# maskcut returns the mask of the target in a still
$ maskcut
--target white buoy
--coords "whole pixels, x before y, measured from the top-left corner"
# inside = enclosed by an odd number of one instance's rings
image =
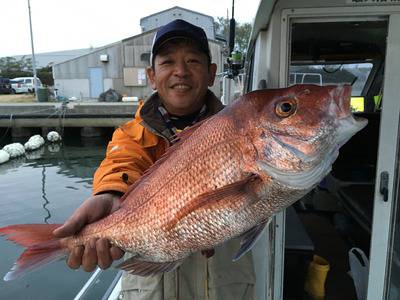
[[[4,146],[2,150],[6,151],[10,156],[10,158],[14,158],[22,155],[25,154],[25,149],[23,145],[19,143],[14,143]]]
[[[47,135],[47,140],[50,142],[56,142],[61,141],[61,137],[59,133],[55,131],[50,131]]]
[[[37,149],[44,145],[45,142],[42,136],[38,135],[33,135],[35,136],[30,137],[28,141],[24,145],[25,150],[27,150],[28,151]]]
[[[0,150],[0,164],[1,164],[8,161],[10,158],[10,157],[9,153],[3,150]]]

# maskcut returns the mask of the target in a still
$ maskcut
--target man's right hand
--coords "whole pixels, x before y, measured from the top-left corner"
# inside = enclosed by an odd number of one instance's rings
[[[87,224],[94,222],[112,213],[120,208],[120,196],[112,193],[106,193],[92,196],[84,201],[83,203],[62,226],[54,230],[53,234],[59,238],[67,237],[77,233]],[[82,265],[83,269],[88,272],[93,271],[97,265],[103,269],[109,268],[113,261],[119,259],[124,255],[124,251],[117,247],[111,245],[107,239],[94,239],[87,242],[84,246],[80,246],[70,249],[70,253],[68,258],[67,263],[70,268],[77,269]]]

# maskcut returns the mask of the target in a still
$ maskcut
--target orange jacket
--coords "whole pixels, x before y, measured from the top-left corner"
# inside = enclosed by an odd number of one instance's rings
[[[163,294],[165,299],[176,298],[177,293],[187,299],[195,297],[200,299],[209,294],[211,299],[233,299],[240,293],[242,299],[254,299],[254,291],[255,277],[253,269],[253,259],[249,253],[233,264],[231,260],[240,245],[240,240],[232,240],[217,249],[213,258],[209,260],[205,258],[199,253],[191,255],[181,267],[176,271],[150,277],[132,276],[125,274],[122,280],[122,294],[133,299],[153,299],[155,294]],[[105,158],[95,173],[93,188],[93,194],[110,191],[116,191],[124,193],[128,187],[133,182],[164,153],[171,137],[164,129],[156,111],[157,103],[152,103],[152,96],[144,105],[140,105],[134,119],[116,130],[111,141],[108,146]],[[206,117],[214,114],[223,107],[212,93],[206,102],[208,111]],[[191,284],[185,284],[179,287],[179,291],[175,288],[175,284],[178,279],[182,282],[186,280]]]
[[[106,156],[95,173],[93,185],[93,194],[97,194],[112,191],[125,193],[129,185],[135,182],[165,151],[168,146],[170,138],[160,125],[160,121],[158,115],[155,110],[159,102],[157,92],[148,99],[144,105],[140,104],[133,120],[124,124],[114,132],[111,142],[107,145]],[[212,115],[219,111],[223,106],[213,93],[209,91],[206,100],[206,104],[208,111],[205,117]]]

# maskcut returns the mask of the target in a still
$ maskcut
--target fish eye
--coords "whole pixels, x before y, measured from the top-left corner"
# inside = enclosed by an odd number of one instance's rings
[[[285,118],[288,117],[293,114],[296,110],[297,104],[296,106],[296,101],[293,99],[285,99],[277,104],[275,109],[276,113],[279,117]]]

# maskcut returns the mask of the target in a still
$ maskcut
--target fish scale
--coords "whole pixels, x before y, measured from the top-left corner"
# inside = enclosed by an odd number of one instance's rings
[[[219,143],[219,147],[215,147],[208,151],[200,150],[202,156],[198,156],[195,162],[191,162],[190,166],[182,168],[182,172],[178,174],[174,174],[173,183],[165,185],[166,189],[165,193],[160,191],[161,198],[151,200],[157,203],[166,203],[162,205],[156,211],[152,210],[147,207],[142,207],[143,215],[136,216],[137,219],[148,220],[143,227],[144,235],[151,235],[150,231],[154,231],[154,225],[147,228],[149,232],[146,232],[146,225],[149,225],[155,214],[158,214],[157,219],[161,221],[157,224],[166,224],[174,214],[185,206],[186,202],[190,201],[194,197],[210,189],[210,185],[215,189],[235,181],[239,168],[230,166],[232,162],[229,157],[235,156],[239,159],[240,155],[237,145],[223,144]],[[158,249],[164,245],[169,249],[171,244],[167,238],[163,238],[164,231],[158,230],[159,235],[154,240],[157,244]],[[235,153],[227,157],[226,154],[228,149]],[[154,249],[153,245],[148,243],[149,250]],[[215,160],[208,159],[214,153]],[[182,189],[182,186],[189,186],[189,189]],[[204,177],[215,178],[211,181]],[[196,230],[191,234],[196,236]],[[130,236],[135,239],[135,233]],[[137,228],[132,228],[133,233]],[[217,172],[214,170],[222,170],[226,170]],[[149,202],[149,206],[154,205]],[[152,187],[148,184],[147,188]],[[172,246],[176,245],[173,241]],[[192,179],[196,180],[195,184]],[[218,164],[219,168],[215,168]],[[212,184],[203,184],[205,183],[212,183]],[[128,197],[125,201],[129,201]],[[206,159],[200,159],[203,157]]]
[[[113,244],[135,255],[118,267],[131,273],[146,276],[171,270],[181,263],[185,257],[194,252],[214,248],[235,237],[242,236],[242,242],[233,260],[237,260],[251,249],[264,227],[273,215],[299,199],[313,188],[328,174],[341,146],[353,135],[367,124],[366,120],[352,117],[350,110],[350,86],[330,86],[296,85],[288,88],[254,91],[242,97],[209,119],[184,131],[177,137],[178,142],[171,146],[163,157],[158,161],[136,182],[131,186],[122,198],[123,202],[121,208],[107,217],[86,226],[76,235],[59,240],[54,238],[51,233],[57,225],[30,224],[22,225],[11,225],[0,229],[0,235],[7,235],[9,239],[27,248],[4,279],[12,280],[41,265],[66,255],[68,247],[83,244],[93,238],[107,238]]]
[[[146,191],[136,191],[140,195],[151,195],[147,190],[157,190],[157,193],[150,202],[145,203],[140,210],[129,218],[139,221],[122,226],[117,220],[115,227],[121,228],[121,232],[129,231],[131,240],[124,244],[119,241],[118,246],[128,250],[132,248],[141,250],[143,256],[147,256],[143,245],[147,245],[147,252],[152,251],[156,245],[158,253],[164,244],[170,248],[170,242],[163,238],[164,234],[160,227],[170,221],[171,216],[185,206],[186,202],[212,188],[218,188],[227,184],[234,182],[240,174],[240,167],[232,165],[232,157],[236,157],[238,162],[240,158],[240,140],[232,139],[232,135],[228,136],[233,140],[230,144],[226,143],[221,143],[220,133],[217,133],[217,139],[212,136],[205,137],[209,143],[205,144],[201,138],[194,143],[188,143],[188,147],[194,147],[198,153],[194,153],[195,160],[190,159],[185,153],[186,148],[182,147],[181,151],[175,153],[175,156],[183,158],[179,163],[174,163],[175,168],[170,168],[169,176],[157,177],[158,173],[162,176],[163,169],[160,168],[151,178],[147,178],[149,182],[143,187]],[[111,229],[112,234],[108,234],[107,231],[102,231],[102,237],[110,238],[113,241],[112,235],[118,237],[115,230]],[[128,205],[130,198],[126,197],[124,207]],[[209,141],[214,139],[217,143],[215,146]],[[89,234],[85,236],[87,240],[93,236]],[[157,189],[152,184],[165,188]],[[169,166],[167,162],[163,167],[168,169]],[[142,241],[141,245],[137,244],[136,240]],[[182,186],[188,186],[188,189],[182,189]],[[141,231],[140,235],[135,234],[136,231]],[[109,224],[110,220],[104,220],[104,222]],[[154,224],[153,220],[158,220],[157,224]],[[146,235],[146,242],[142,243]],[[124,224],[129,223],[125,220]],[[121,240],[116,237],[115,240]],[[173,161],[173,156],[170,161]],[[211,157],[215,159],[208,159]]]

